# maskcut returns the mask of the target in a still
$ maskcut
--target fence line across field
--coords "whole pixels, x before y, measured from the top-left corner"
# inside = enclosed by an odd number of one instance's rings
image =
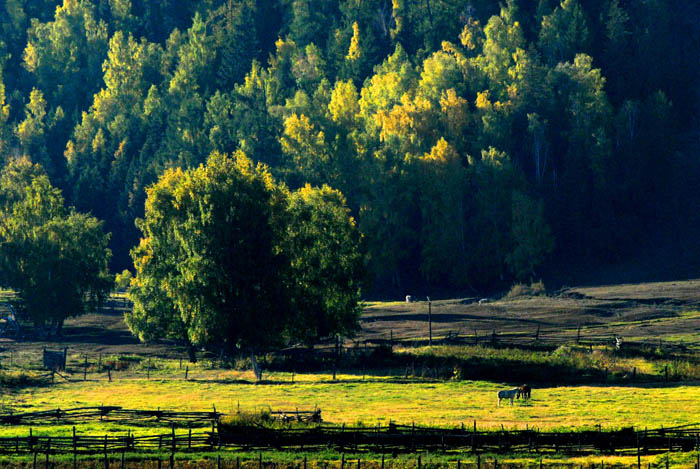
[[[73,436],[36,436],[30,431],[28,436],[0,437],[0,453],[11,454],[31,453],[52,454],[91,454],[123,452],[209,452],[224,449],[265,450],[334,448],[342,452],[404,452],[462,450],[478,453],[511,453],[515,452],[544,454],[548,453],[642,455],[676,451],[700,451],[700,425],[639,431],[630,429],[615,431],[592,430],[564,432],[543,432],[536,430],[480,430],[469,428],[450,429],[391,424],[383,427],[355,427],[320,425],[307,428],[264,428],[251,426],[231,427],[205,432],[178,433],[174,428],[170,432],[157,435],[136,436],[130,433],[122,436],[80,435],[73,430]]]

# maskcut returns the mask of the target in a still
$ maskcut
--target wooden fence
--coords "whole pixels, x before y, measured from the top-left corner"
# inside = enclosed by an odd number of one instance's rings
[[[173,426],[171,432],[157,435],[137,436],[130,433],[120,436],[79,435],[73,430],[73,436],[34,436],[30,430],[29,435],[0,438],[0,453],[11,454],[29,453],[52,454],[111,454],[121,452],[160,452],[215,451],[223,448],[252,450],[275,449],[313,449],[334,448],[339,451],[391,453],[458,450],[477,453],[535,453],[539,454],[558,453],[577,455],[596,453],[626,455],[652,454],[670,451],[691,451],[700,449],[700,426],[693,426],[637,431],[630,428],[617,431],[598,431],[542,432],[535,430],[503,431],[481,431],[466,428],[446,429],[391,424],[384,427],[351,427],[322,425],[305,428],[265,428],[254,426],[227,427],[209,432],[177,432]]]
[[[96,407],[84,407],[68,409],[56,409],[41,411],[0,415],[0,424],[11,425],[27,425],[73,423],[95,420],[110,422],[143,424],[148,423],[159,423],[164,425],[187,426],[199,426],[218,421],[223,414],[217,412],[215,408],[210,412],[181,412],[161,410],[145,410],[127,409],[117,406],[100,406]]]

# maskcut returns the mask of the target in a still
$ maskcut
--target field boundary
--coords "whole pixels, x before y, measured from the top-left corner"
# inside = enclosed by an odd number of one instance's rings
[[[394,453],[407,453],[419,451],[467,451],[478,454],[533,453],[539,454],[562,453],[579,455],[590,454],[644,455],[672,452],[700,451],[700,424],[636,431],[632,428],[611,431],[586,429],[563,432],[543,432],[536,429],[518,430],[478,430],[475,423],[473,428],[441,428],[393,424],[371,427],[321,424],[312,426],[283,428],[268,428],[256,425],[225,425],[214,421],[211,431],[193,432],[191,428],[185,433],[177,432],[174,425],[170,432],[156,435],[136,436],[129,429],[126,435],[79,435],[73,426],[73,436],[35,436],[31,428],[26,436],[0,437],[0,454],[109,454],[121,452],[207,452],[225,449],[259,450],[268,449],[303,449],[308,450],[334,448],[340,451]],[[202,412],[201,415],[223,414]]]

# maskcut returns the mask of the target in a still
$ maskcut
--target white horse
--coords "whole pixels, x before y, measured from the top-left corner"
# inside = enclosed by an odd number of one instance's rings
[[[498,406],[500,406],[500,403],[502,399],[509,399],[512,407],[514,399],[518,393],[519,389],[518,387],[507,390],[504,390],[498,391]]]

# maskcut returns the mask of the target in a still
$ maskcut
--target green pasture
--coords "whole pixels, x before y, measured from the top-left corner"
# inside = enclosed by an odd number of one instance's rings
[[[696,383],[675,384],[558,386],[534,388],[532,400],[527,402],[517,401],[511,407],[506,401],[497,406],[496,392],[508,385],[483,381],[408,379],[355,375],[338,375],[335,382],[329,374],[295,374],[293,384],[291,373],[267,373],[265,383],[255,384],[251,373],[226,370],[216,373],[195,375],[187,382],[182,378],[138,378],[122,377],[116,372],[111,383],[103,378],[16,389],[2,395],[2,406],[15,412],[103,405],[140,409],[210,410],[215,406],[218,411],[226,413],[264,409],[283,410],[308,410],[319,407],[326,422],[373,425],[395,423],[451,427],[463,424],[471,426],[475,420],[479,428],[521,428],[560,429],[576,427],[594,427],[615,428],[633,426],[637,428],[681,425],[696,422],[700,413],[700,386]],[[14,435],[29,430],[21,427],[0,427],[0,434]],[[114,424],[104,424],[116,430]]]

